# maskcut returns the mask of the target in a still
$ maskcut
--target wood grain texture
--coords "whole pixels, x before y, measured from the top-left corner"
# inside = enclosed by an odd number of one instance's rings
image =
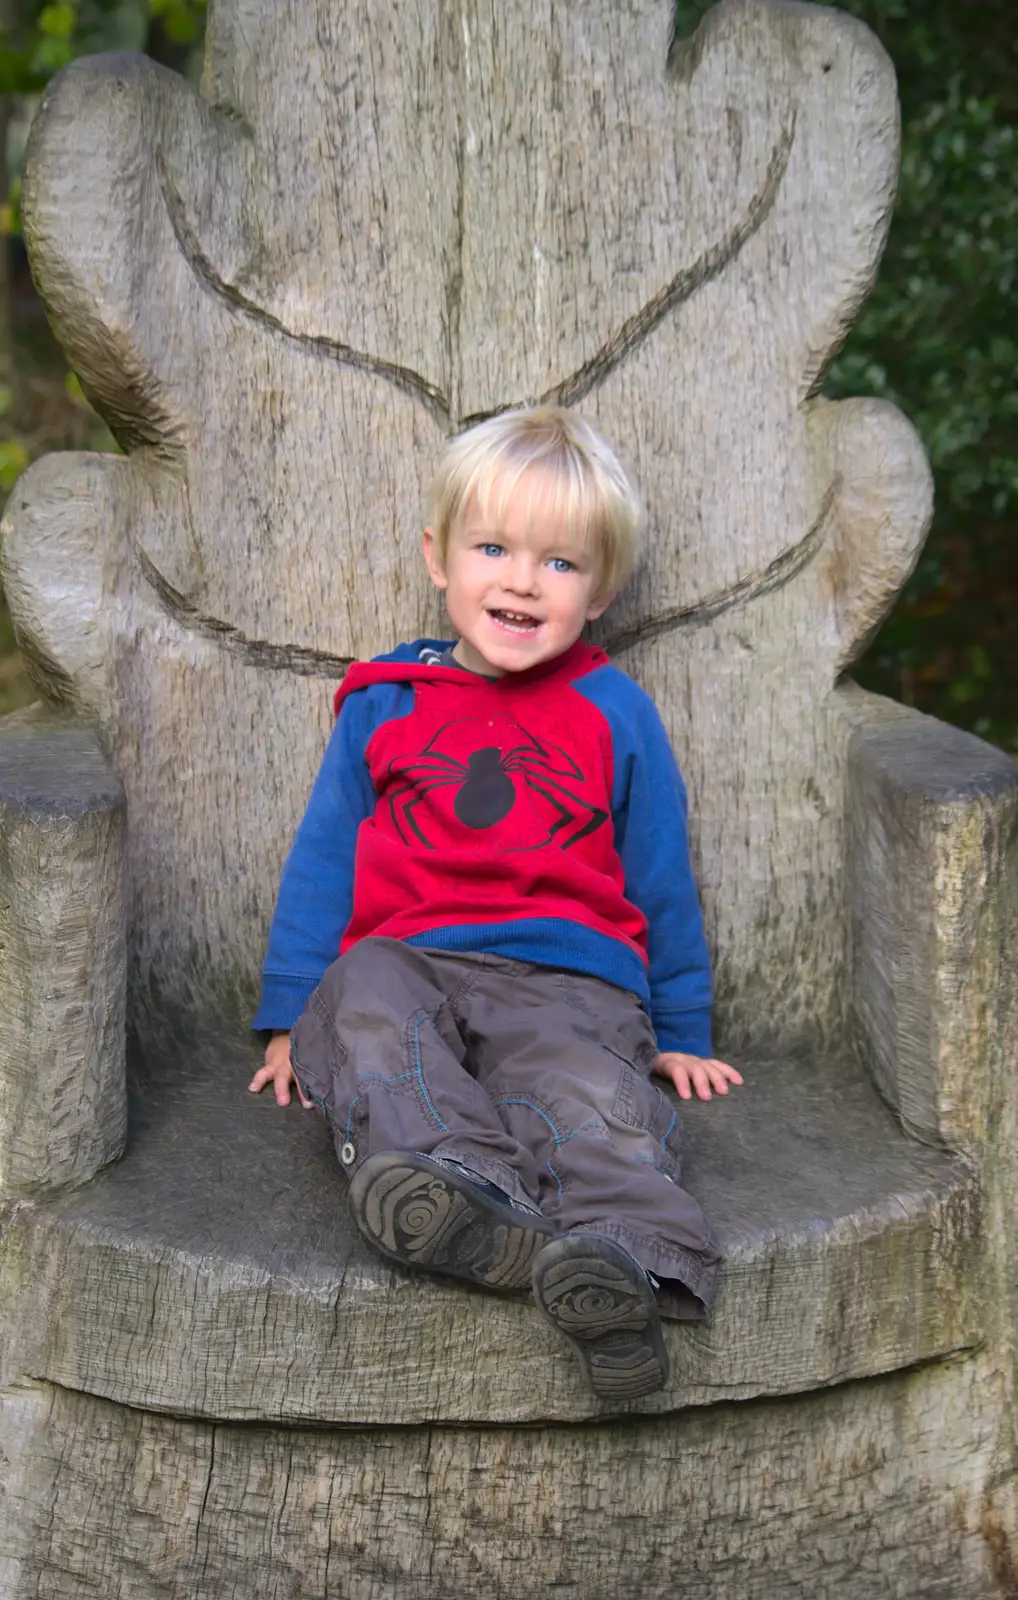
[[[9,1308],[0,1382],[26,1374],[137,1406],[215,1418],[378,1423],[571,1421],[604,1411],[584,1387],[580,1365],[527,1299],[503,1299],[394,1267],[370,1252],[351,1223],[329,1136],[317,1115],[279,1108],[244,1092],[254,1061],[251,1048],[192,1038],[182,1022],[134,1079],[129,1152],[86,1196],[16,1212],[0,1237],[0,1292]],[[711,1322],[668,1328],[674,1375],[667,1390],[633,1408],[649,1415],[741,1396],[788,1394],[968,1349],[985,1338],[983,1204],[973,1171],[947,1155],[902,1141],[889,1112],[845,1062],[746,1061],[746,1092],[729,1100],[684,1108],[685,1182],[711,1216],[725,1258]]]
[[[132,1022],[142,1041],[127,1158],[78,1194],[9,1204],[0,1233],[1,1365],[0,1600],[441,1596],[618,1595],[761,1600],[1000,1600],[1015,1593],[1018,1112],[1018,858],[1009,843],[1011,791],[981,784],[983,753],[924,730],[842,682],[914,564],[930,514],[930,475],[914,430],[887,404],[820,399],[823,376],[874,277],[894,197],[898,133],[892,68],[875,39],[841,10],[780,0],[724,0],[690,41],[669,49],[667,0],[492,8],[471,0],[382,9],[363,0],[216,0],[202,94],[137,56],[84,59],[50,85],[33,128],[22,202],[32,263],[59,338],[129,455],[48,457],[19,479],[4,518],[3,579],[31,670],[47,697],[96,727],[127,793],[126,881]],[[534,1308],[402,1275],[355,1242],[321,1125],[244,1096],[252,1048],[241,1044],[280,866],[328,734],[330,688],[351,660],[441,625],[416,549],[424,489],[444,440],[472,417],[543,396],[581,407],[619,447],[647,494],[646,556],[597,635],[658,701],[690,787],[694,856],[717,973],[720,1049],[748,1069],[740,1096],[687,1112],[688,1183],[718,1228],[726,1259],[713,1322],[669,1329],[673,1385],[629,1416],[605,1419]],[[914,1128],[961,1151],[907,1142],[846,1047],[854,1030],[881,1090]]]
[[[184,1014],[218,1009],[247,1023],[252,1015],[260,956],[285,852],[315,775],[331,727],[328,681],[306,672],[261,667],[244,640],[205,636],[169,615],[126,554],[136,493],[155,488],[152,505],[179,505],[182,491],[172,474],[111,456],[47,457],[21,479],[5,547],[7,592],[22,618],[30,668],[40,682],[61,686],[78,713],[94,719],[125,780],[132,822],[125,843],[134,1025],[158,1039],[162,1006],[173,1004]],[[24,583],[17,563],[23,540],[32,544],[46,571],[46,590]],[[64,625],[55,637],[44,614],[53,594],[59,594]],[[131,639],[119,636],[126,619]]]
[[[829,701],[835,679],[873,631],[916,558],[930,510],[929,474],[914,431],[886,404],[816,400],[822,374],[874,277],[893,197],[898,139],[893,73],[874,37],[844,12],[778,1],[726,0],[688,43],[669,50],[666,0],[492,9],[474,2],[383,15],[366,5],[220,3],[212,9],[204,98],[140,57],[99,57],[77,63],[50,86],[33,129],[23,204],[33,268],[75,369],[132,454],[130,461],[44,463],[24,478],[8,518],[6,572],[21,636],[53,693],[100,721],[127,789],[133,818],[131,939],[135,993],[189,1002],[212,989],[238,1012],[249,1001],[279,865],[310,783],[327,725],[327,686],[349,660],[440,625],[416,547],[423,491],[444,438],[471,416],[544,395],[582,406],[618,445],[644,487],[650,517],[645,560],[599,635],[658,699],[690,785],[694,854],[718,973],[719,1048],[835,1040],[844,1018],[844,767]],[[193,776],[167,784],[168,751],[193,751]],[[74,581],[61,591],[48,576],[57,538]]]
[[[979,741],[846,683],[837,695],[851,754],[857,883],[852,886],[856,963],[853,991],[858,1046],[889,1100],[917,1123],[916,1133],[963,1150],[979,1172],[983,1203],[985,1337],[1001,1372],[1013,1483],[1018,1455],[1018,1083],[1018,838],[1015,766]],[[1018,1521],[1003,1524],[1001,1537],[1018,1541]]]
[[[0,1033],[0,1193],[5,1198],[34,1196],[84,1183],[122,1152],[126,1132],[125,1039],[125,941],[123,893],[123,793],[92,732],[63,719],[31,710],[0,720]]]
[[[937,1371],[921,1370],[812,1395],[782,1406],[753,1403],[679,1415],[639,1429],[623,1423],[556,1429],[421,1428],[299,1431],[202,1425],[135,1412],[44,1385],[4,1392],[0,1400],[2,1600],[431,1600],[474,1594],[488,1600],[617,1600],[620,1593],[656,1600],[1007,1600],[1015,1591],[1014,1484],[1001,1427],[1001,1374],[985,1355]]]
[[[1006,932],[1013,893],[1013,860],[1018,832],[1018,767],[1005,754],[958,730],[913,713],[887,722],[863,723],[854,738],[850,759],[852,844],[847,875],[853,915],[853,989],[859,1038],[878,1083],[910,1133],[966,1151],[976,1160],[986,1150],[1002,1067],[995,1060],[1013,974]]]

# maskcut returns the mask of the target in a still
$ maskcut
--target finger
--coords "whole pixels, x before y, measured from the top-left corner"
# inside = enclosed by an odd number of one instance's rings
[[[248,1087],[250,1092],[259,1093],[265,1086],[270,1081],[274,1078],[274,1069],[268,1066],[264,1066],[256,1072]]]
[[[696,1062],[691,1069],[690,1074],[698,1098],[705,1101],[710,1100],[712,1096],[711,1081],[706,1062]]]
[[[302,1106],[306,1109],[313,1109],[313,1102],[306,1097],[298,1081],[296,1085],[299,1099]]]
[[[705,1070],[711,1088],[720,1095],[726,1095],[728,1091],[728,1081],[727,1076],[723,1071],[719,1070],[723,1064],[712,1060],[705,1063]]]
[[[692,1095],[688,1070],[683,1064],[676,1062],[669,1064],[665,1075],[670,1078],[680,1097],[685,1100],[691,1099]]]
[[[275,1091],[277,1102],[280,1106],[288,1106],[291,1100],[290,1087],[291,1072],[288,1066],[285,1070],[281,1069],[277,1071],[275,1083]]]
[[[720,1093],[728,1093],[728,1083],[740,1085],[744,1082],[740,1072],[720,1060],[711,1060],[706,1063],[707,1070],[713,1087]]]

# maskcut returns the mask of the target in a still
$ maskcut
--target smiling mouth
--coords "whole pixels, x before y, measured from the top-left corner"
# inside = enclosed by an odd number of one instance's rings
[[[538,619],[526,614],[506,610],[492,609],[487,613],[497,625],[505,630],[524,634],[533,632],[540,624]]]

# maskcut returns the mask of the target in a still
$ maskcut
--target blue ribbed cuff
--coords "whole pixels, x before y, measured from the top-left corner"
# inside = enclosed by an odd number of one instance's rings
[[[659,1050],[663,1052],[676,1051],[706,1059],[712,1058],[713,1052],[711,1037],[711,1007],[682,1011],[658,1011],[652,1009],[651,1016],[657,1038]]]
[[[627,942],[579,924],[556,918],[539,919],[521,918],[509,922],[445,926],[407,936],[405,943],[421,947],[456,952],[489,953],[563,971],[572,971],[595,977],[636,995],[642,1002],[650,999],[646,963]]]
[[[319,983],[319,978],[296,975],[280,975],[264,973],[261,1002],[252,1024],[252,1030],[289,1031],[304,1009],[308,999]]]

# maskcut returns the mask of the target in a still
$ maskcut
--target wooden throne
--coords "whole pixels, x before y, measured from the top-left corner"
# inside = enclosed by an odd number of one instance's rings
[[[986,1600],[1018,1593],[1015,1375],[1018,998],[1017,771],[985,743],[856,689],[845,676],[912,569],[929,519],[930,477],[916,433],[887,403],[822,399],[823,375],[873,281],[893,202],[898,150],[894,74],[875,38],[845,12],[781,0],[725,0],[689,41],[672,41],[668,0],[371,5],[359,0],[212,0],[202,92],[131,54],[82,59],[53,82],[33,127],[22,202],[34,274],[68,357],[126,454],[48,456],[18,481],[5,516],[3,582],[43,704],[0,725],[0,1597],[4,1600],[360,1600],[639,1595],[645,1600]],[[686,1113],[687,1181],[715,1224],[726,1258],[712,1322],[670,1327],[671,1388],[620,1413],[593,1400],[571,1355],[529,1305],[411,1276],[370,1256],[354,1235],[324,1126],[244,1093],[257,1051],[246,1032],[278,871],[327,737],[331,688],[351,661],[442,626],[417,551],[423,490],[446,435],[502,407],[547,397],[581,408],[617,446],[645,489],[650,523],[645,560],[598,636],[659,704],[690,787],[694,854],[717,971],[719,1052],[745,1069],[744,1090]]]

